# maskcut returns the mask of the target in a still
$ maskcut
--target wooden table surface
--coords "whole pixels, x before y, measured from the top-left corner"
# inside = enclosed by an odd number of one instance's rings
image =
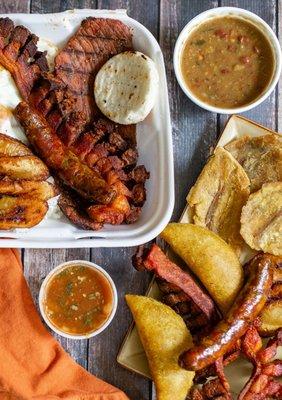
[[[185,205],[185,198],[189,189],[196,179],[206,160],[210,149],[215,143],[227,117],[211,113],[201,109],[188,100],[178,85],[174,75],[172,60],[173,50],[177,36],[188,21],[199,13],[211,8],[221,6],[234,6],[244,8],[254,12],[264,19],[281,39],[282,4],[281,0],[234,0],[230,1],[220,0],[131,0],[69,0],[0,0],[0,13],[18,12],[27,13],[52,13],[74,8],[112,9],[123,8],[128,10],[128,14],[146,26],[158,40],[164,53],[167,73],[173,133],[175,168],[175,204],[173,220],[178,220]],[[115,318],[110,327],[96,338],[85,341],[75,341],[58,338],[62,345],[77,362],[94,374],[123,389],[132,400],[150,400],[155,398],[154,390],[150,382],[118,366],[116,362],[116,357],[119,347],[131,321],[131,317],[124,301],[124,293],[144,293],[150,279],[147,274],[135,272],[131,265],[132,248],[89,249],[23,250],[23,259],[26,276],[36,303],[40,285],[43,279],[52,268],[64,261],[76,259],[91,260],[106,268],[113,278],[117,286],[119,294],[119,307]],[[276,91],[260,106],[244,115],[272,129],[282,130],[282,102],[279,98],[280,85]]]

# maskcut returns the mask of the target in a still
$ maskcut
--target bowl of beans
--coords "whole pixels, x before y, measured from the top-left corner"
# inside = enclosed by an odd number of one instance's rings
[[[103,331],[111,322],[116,312],[118,300],[116,288],[114,283],[110,276],[104,269],[93,263],[81,260],[75,260],[61,264],[50,272],[43,281],[39,294],[39,306],[42,317],[48,326],[56,333],[67,338],[76,339],[87,339],[97,335]]]
[[[244,112],[258,105],[266,99],[274,89],[279,79],[281,71],[281,49],[277,38],[268,24],[255,14],[243,9],[228,7],[220,7],[205,11],[197,16],[188,23],[181,32],[176,43],[174,53],[174,69],[179,84],[186,95],[196,104],[209,111],[225,114],[232,114]]]

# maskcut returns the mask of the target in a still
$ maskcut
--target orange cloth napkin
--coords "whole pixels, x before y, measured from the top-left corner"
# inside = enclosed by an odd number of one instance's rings
[[[6,249],[0,249],[0,400],[12,399],[23,400],[53,400],[57,399],[78,400],[124,400],[129,399],[123,392],[95,377],[74,362],[45,328],[42,323],[34,305],[29,289],[23,275],[19,254],[16,250]]]

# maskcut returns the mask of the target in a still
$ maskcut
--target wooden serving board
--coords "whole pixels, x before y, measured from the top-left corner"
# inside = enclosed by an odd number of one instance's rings
[[[149,368],[146,356],[136,328],[135,324],[132,324],[126,335],[119,352],[117,358],[118,363],[122,366],[143,376],[151,379]],[[242,117],[233,115],[229,118],[222,133],[216,147],[222,147],[232,140],[247,135],[255,137],[264,135],[268,133],[273,133],[279,135],[282,139],[281,135],[262,126],[252,121]],[[250,376],[252,369],[252,365],[241,357],[239,359],[227,366],[225,372],[231,386],[231,391],[234,396],[238,395],[240,391]],[[146,295],[156,299],[160,299],[161,295],[157,285],[153,279],[147,291]],[[244,263],[255,254],[247,245],[242,256],[241,262]],[[187,203],[179,222],[186,223],[190,223],[189,212],[189,207]],[[278,356],[282,359],[282,347],[280,347]]]

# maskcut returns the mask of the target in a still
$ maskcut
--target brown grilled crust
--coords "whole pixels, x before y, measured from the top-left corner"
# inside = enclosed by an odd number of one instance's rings
[[[55,60],[55,73],[68,87],[74,98],[76,98],[76,110],[85,112],[89,123],[94,116],[101,115],[94,101],[93,86],[95,77],[98,71],[101,67],[108,59],[117,54],[127,50],[132,50],[132,34],[129,28],[118,20],[94,18],[87,18],[82,23],[79,29],[70,39],[66,45],[58,55]]]
[[[60,196],[58,201],[58,205],[63,213],[67,216],[72,223],[79,227],[83,229],[90,230],[98,230],[102,228],[102,224],[92,221],[88,216],[79,205],[79,204],[68,192],[64,191]]]

